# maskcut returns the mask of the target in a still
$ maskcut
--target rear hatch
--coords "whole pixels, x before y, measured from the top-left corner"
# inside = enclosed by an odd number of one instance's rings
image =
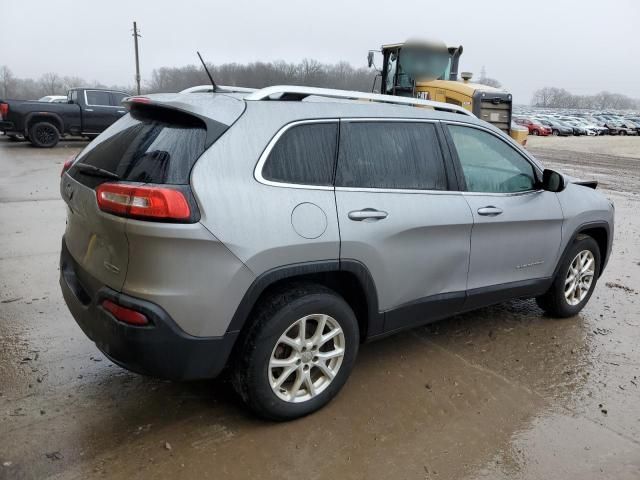
[[[162,102],[152,96],[132,100],[129,105],[130,113],[111,126],[84,150],[62,175],[61,194],[68,208],[65,236],[66,248],[77,266],[75,274],[90,295],[103,284],[120,292],[126,278],[130,252],[126,229],[127,218],[134,218],[152,221],[191,223],[199,221],[198,209],[189,186],[191,169],[202,153],[225,132],[229,125],[186,110],[188,103]],[[190,205],[188,218],[141,216],[135,204],[140,197],[123,195],[119,190],[160,192],[178,193]],[[120,208],[118,202],[124,199],[132,203]],[[111,191],[109,201],[105,202],[104,190]],[[198,105],[194,110],[203,110],[202,105]]]

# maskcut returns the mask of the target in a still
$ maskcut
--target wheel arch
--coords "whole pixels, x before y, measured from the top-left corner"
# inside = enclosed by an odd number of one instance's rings
[[[376,288],[371,275],[366,266],[355,260],[327,260],[288,265],[275,268],[264,273],[257,277],[246,292],[237,309],[226,332],[240,332],[241,337],[250,327],[254,311],[259,302],[272,292],[288,283],[308,282],[323,285],[341,295],[354,311],[359,325],[361,341],[382,332],[384,315],[379,312]]]
[[[596,242],[600,250],[600,263],[599,274],[601,275],[608,262],[610,254],[611,236],[610,225],[606,222],[590,222],[582,224],[576,228],[570,239],[567,243],[562,254],[559,259],[554,272],[555,277],[563,260],[566,256],[568,251],[578,237],[582,235],[592,237]]]
[[[43,121],[51,123],[57,128],[60,135],[64,134],[64,124],[61,117],[55,113],[47,112],[32,112],[26,117],[24,125],[25,127],[25,131],[26,135],[33,124],[38,122]]]

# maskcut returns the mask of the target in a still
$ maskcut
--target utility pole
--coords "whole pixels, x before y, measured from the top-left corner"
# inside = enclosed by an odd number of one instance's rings
[[[140,78],[139,61],[138,38],[142,36],[138,32],[137,28],[137,24],[134,20],[133,25],[133,33],[135,49],[136,76],[135,77],[137,89],[137,95],[140,95]]]

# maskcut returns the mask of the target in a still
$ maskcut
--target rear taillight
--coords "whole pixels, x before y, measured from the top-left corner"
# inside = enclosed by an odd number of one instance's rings
[[[153,220],[178,221],[183,222],[191,219],[191,211],[188,200],[181,191],[174,188],[143,186],[115,183],[103,183],[96,190],[98,206],[102,211],[125,217]]]
[[[0,103],[0,119],[5,119],[8,115],[9,109],[9,105],[6,103]]]
[[[61,173],[61,177],[63,176],[65,172],[69,170],[73,164],[73,163],[75,160],[77,155],[72,155],[69,159],[64,162],[63,167]]]
[[[102,307],[114,316],[118,320],[125,323],[136,326],[142,326],[149,325],[149,320],[144,314],[137,311],[117,304],[110,300],[104,300],[102,303]]]

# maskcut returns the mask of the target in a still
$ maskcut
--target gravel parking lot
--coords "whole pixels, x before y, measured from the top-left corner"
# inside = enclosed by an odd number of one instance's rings
[[[640,138],[530,138],[529,149],[549,166],[583,178],[596,178],[617,207],[614,254],[588,305],[579,316],[564,320],[547,319],[532,301],[515,301],[476,311],[363,346],[355,370],[341,394],[328,407],[307,418],[281,425],[258,421],[242,408],[224,379],[193,383],[164,382],[130,373],[109,362],[82,333],[65,307],[58,285],[58,257],[65,219],[64,205],[58,194],[59,172],[65,159],[85,145],[82,141],[63,141],[56,149],[41,150],[0,137],[0,455],[0,479],[43,478],[131,478],[426,479],[480,478],[503,479],[640,479],[640,151]]]

